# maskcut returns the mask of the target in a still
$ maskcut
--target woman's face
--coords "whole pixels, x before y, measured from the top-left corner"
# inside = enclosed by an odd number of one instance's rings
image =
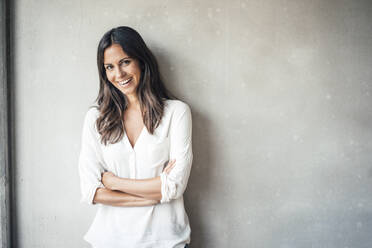
[[[141,72],[138,60],[130,57],[123,51],[122,47],[118,44],[113,44],[104,50],[104,66],[106,73],[107,79],[118,89],[127,96],[136,96],[136,90],[138,86],[140,79]]]

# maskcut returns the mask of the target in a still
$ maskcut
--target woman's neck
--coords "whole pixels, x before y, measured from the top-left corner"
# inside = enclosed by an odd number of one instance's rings
[[[139,101],[137,96],[129,95],[127,95],[127,108],[130,109],[140,109],[140,106]]]

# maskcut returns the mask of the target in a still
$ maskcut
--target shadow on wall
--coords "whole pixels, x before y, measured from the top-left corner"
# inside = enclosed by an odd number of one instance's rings
[[[206,216],[203,212],[203,209],[207,209],[210,202],[206,197],[212,190],[212,184],[211,175],[212,165],[217,163],[213,158],[217,158],[211,152],[216,150],[213,146],[211,137],[213,130],[209,129],[212,125],[208,119],[191,106],[193,119],[193,151],[194,157],[192,169],[184,199],[186,211],[189,217],[192,232],[191,239],[191,247],[204,247],[208,244],[207,235],[207,229],[208,221]]]
[[[187,100],[187,94],[186,85],[180,85],[179,75],[172,70],[172,65],[169,59],[170,54],[163,53],[161,47],[154,44],[151,48],[159,63],[161,74],[167,88],[179,99],[186,102],[191,107],[193,126],[193,164],[187,187],[184,196],[184,202],[186,211],[189,218],[191,229],[191,241],[190,248],[195,247],[205,247],[209,245],[207,225],[209,221],[207,215],[202,211],[210,208],[210,199],[205,198],[211,195],[212,189],[212,174],[213,165],[217,164],[214,158],[218,157],[212,152],[217,150],[212,142],[212,134],[216,132],[213,129],[213,123],[202,114],[198,109],[193,107],[193,103]],[[193,71],[188,68],[193,68],[190,61],[190,66],[188,66],[187,56],[182,60],[185,65],[183,73],[194,79]]]

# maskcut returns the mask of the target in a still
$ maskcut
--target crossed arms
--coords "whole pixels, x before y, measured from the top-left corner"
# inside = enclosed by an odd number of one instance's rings
[[[161,181],[160,176],[154,178],[146,179],[135,179],[121,178],[116,176],[110,172],[102,172],[102,178],[101,182],[106,187],[102,188],[98,188],[93,199],[93,203],[99,203],[107,205],[116,206],[146,206],[158,204],[162,197],[161,192]],[[163,172],[167,174],[172,170],[175,164],[175,160],[171,160],[164,169]]]

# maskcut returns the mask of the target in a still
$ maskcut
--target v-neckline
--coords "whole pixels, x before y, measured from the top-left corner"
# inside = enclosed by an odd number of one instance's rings
[[[142,135],[146,127],[144,124],[143,127],[134,144],[133,143],[133,147],[130,141],[126,131],[124,127],[124,132],[126,141],[131,149],[134,150],[136,147],[141,138]]]

